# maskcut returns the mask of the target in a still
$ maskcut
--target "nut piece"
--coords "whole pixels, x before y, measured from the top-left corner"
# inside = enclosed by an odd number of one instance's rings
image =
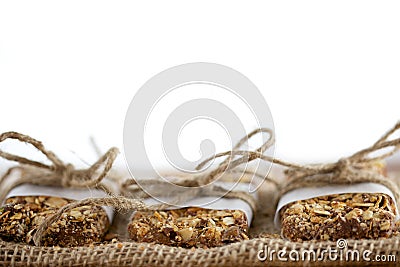
[[[229,226],[230,225],[236,224],[235,223],[235,219],[234,221],[233,217],[226,217],[222,219],[222,220],[224,224]]]
[[[371,210],[368,210],[363,213],[363,218],[364,220],[368,220],[372,219],[374,214]]]
[[[178,231],[179,235],[182,237],[182,241],[185,242],[187,242],[192,237],[193,233],[193,228],[191,227],[187,228],[185,228],[181,230]]]
[[[390,196],[380,193],[349,193],[345,194],[336,194],[299,201],[286,205],[280,212],[281,217],[282,233],[283,236],[293,241],[320,240],[330,240],[334,241],[341,238],[365,239],[376,239],[382,237],[390,237],[396,229],[394,221],[395,221],[396,209],[393,201]]]
[[[246,216],[243,211],[237,210],[215,210],[193,207],[180,209],[160,211],[151,211],[135,212],[128,226],[128,232],[133,240],[139,242],[151,242],[174,246],[188,247],[198,247],[202,248],[219,246],[230,243],[248,239],[247,232],[248,225]]]

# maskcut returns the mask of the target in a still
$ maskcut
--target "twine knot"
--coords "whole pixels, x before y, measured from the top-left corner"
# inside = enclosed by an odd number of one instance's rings
[[[335,181],[341,181],[345,180],[351,183],[352,163],[348,158],[340,158],[336,164],[336,170],[335,174],[330,177],[332,178],[330,182],[335,183]]]
[[[71,164],[67,164],[64,166],[57,166],[57,169],[59,169],[55,171],[58,173],[60,173],[61,181],[61,186],[64,187],[71,187],[71,185],[73,182],[74,177],[73,174],[75,170],[74,166]]]

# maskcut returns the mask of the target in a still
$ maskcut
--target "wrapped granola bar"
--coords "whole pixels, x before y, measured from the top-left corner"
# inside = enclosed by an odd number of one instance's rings
[[[179,181],[165,177],[167,181],[174,185],[179,185],[174,191],[163,187],[165,183],[155,179],[144,180],[143,185],[147,187],[146,193],[148,198],[144,202],[150,206],[160,203],[154,203],[154,195],[160,195],[161,199],[166,197],[186,195],[190,194],[192,189],[195,192],[178,205],[154,211],[139,211],[135,212],[128,226],[128,231],[131,239],[140,242],[150,242],[183,247],[197,247],[201,248],[214,247],[248,239],[248,229],[252,221],[253,213],[256,209],[257,196],[253,187],[262,180],[267,179],[267,175],[259,173],[258,164],[255,169],[248,168],[248,162],[263,158],[265,153],[274,143],[274,132],[267,128],[258,128],[239,140],[232,150],[216,154],[206,159],[195,168],[199,171],[219,157],[226,157],[216,168],[202,173],[198,172],[192,176],[184,177]],[[260,134],[264,143],[253,151],[241,148],[244,144],[248,144],[249,139]],[[130,185],[141,184],[136,179],[131,181]],[[239,166],[246,164],[245,169],[235,169]],[[138,196],[142,188],[132,195]],[[159,201],[163,203],[172,203],[168,201]],[[182,188],[189,191],[178,191]],[[268,138],[264,138],[264,134],[268,134]],[[218,200],[214,196],[219,196]]]
[[[0,237],[5,240],[19,242],[32,243],[34,234],[38,226],[42,223],[44,219],[53,214],[65,205],[79,199],[90,197],[104,197],[106,193],[100,190],[73,189],[23,184],[10,191],[4,203],[0,208]],[[113,210],[110,208],[90,205],[86,205],[72,209],[62,215],[60,219],[51,225],[43,237],[41,242],[46,246],[59,246],[66,247],[86,245],[101,241],[108,228],[113,217]]]
[[[349,156],[340,159],[336,162],[303,165],[291,163],[276,159],[273,160],[286,167],[285,172],[287,178],[280,187],[280,198],[275,216],[275,222],[277,226],[281,226],[281,232],[282,236],[294,241],[315,240],[337,240],[341,238],[374,239],[390,237],[396,229],[396,222],[399,216],[397,204],[400,200],[400,192],[398,184],[386,175],[386,164],[383,160],[395,154],[400,148],[400,138],[391,138],[400,128],[400,121],[372,145]]]
[[[204,196],[192,199],[183,204],[181,208],[153,211],[139,211],[134,213],[128,227],[128,231],[132,240],[139,242],[150,242],[174,246],[187,247],[197,247],[204,248],[220,246],[231,243],[249,239],[248,234],[248,227],[250,226],[253,214],[251,206],[245,201],[241,199],[221,198],[216,201],[211,197]],[[242,184],[238,186],[248,191],[248,184]],[[154,200],[150,199],[145,202],[148,204],[155,204]],[[209,203],[206,205],[198,205],[202,203]]]
[[[105,179],[112,166],[118,152],[117,148],[112,148],[99,158],[93,165],[86,168],[78,169],[71,163],[66,164],[52,152],[46,149],[41,142],[26,135],[14,132],[7,132],[0,135],[0,142],[10,139],[15,139],[23,143],[29,144],[46,156],[50,164],[47,164],[0,150],[0,157],[5,159],[8,163],[13,161],[19,163],[16,165],[2,164],[5,173],[0,180],[0,239],[17,242],[24,242],[37,245],[70,247],[86,245],[101,241],[113,218],[113,212],[111,208],[92,205],[80,206],[64,212],[58,220],[49,225],[39,234],[38,228],[45,226],[44,222],[58,212],[65,206],[78,200],[96,197],[105,197],[110,193],[118,193],[118,189],[115,183],[110,179]],[[40,244],[35,240],[42,240]]]
[[[282,235],[287,238],[293,241],[318,240],[331,240],[335,241],[339,239],[376,239],[382,237],[390,237],[395,228],[396,212],[395,204],[393,200],[389,195],[380,193],[345,193],[322,196],[304,200],[300,200],[285,206],[280,212],[281,219]]]
[[[343,238],[348,239],[352,238],[361,239],[375,239],[383,237],[390,237],[395,229],[395,225],[398,215],[396,203],[393,193],[384,185],[372,183],[361,183],[352,185],[334,185],[315,188],[302,188],[291,191],[280,198],[275,219],[276,224],[281,226],[281,232],[282,236],[293,241],[320,240],[337,240]]]
[[[196,207],[191,207],[173,210],[136,212],[133,217],[128,227],[128,232],[133,240],[139,242],[151,242],[173,246],[188,247],[199,247],[203,248],[219,246],[230,243],[249,239],[248,236],[248,223],[247,218],[244,212],[240,210],[215,210]]]

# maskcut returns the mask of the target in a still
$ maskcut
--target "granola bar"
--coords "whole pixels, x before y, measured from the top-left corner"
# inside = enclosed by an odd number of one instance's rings
[[[396,210],[394,202],[390,196],[382,193],[348,193],[344,194],[336,194],[308,199],[294,202],[285,206],[280,212],[283,237],[293,241],[320,240],[330,240],[334,241],[341,238],[364,239],[375,239],[383,237],[390,237],[395,229],[395,218]]]
[[[42,196],[16,196],[7,199],[4,206],[0,207],[0,236],[3,240],[19,242],[32,243],[32,238],[37,228],[43,221],[48,216],[55,213],[58,209],[73,201],[68,199],[58,197]],[[109,226],[109,220],[106,213],[102,207],[96,206],[82,206],[73,209],[63,214],[59,220],[51,225],[42,239],[43,246],[59,246],[63,247],[82,246],[96,242],[100,242],[102,238]]]
[[[139,242],[151,242],[173,246],[188,247],[199,247],[203,248],[219,246],[229,243],[240,241],[248,239],[248,225],[246,216],[244,212],[240,210],[216,210],[193,207],[179,209],[159,211],[155,211],[135,212],[128,226],[128,231],[132,240]]]

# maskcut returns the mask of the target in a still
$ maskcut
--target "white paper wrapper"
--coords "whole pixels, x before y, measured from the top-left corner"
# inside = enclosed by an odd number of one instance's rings
[[[64,198],[74,200],[80,200],[91,197],[99,198],[100,197],[106,197],[107,193],[101,190],[95,189],[74,189],[57,187],[47,186],[42,186],[30,184],[22,184],[12,189],[7,195],[6,199],[11,197],[22,196],[52,196]],[[114,212],[111,207],[102,207],[106,212],[110,222],[113,220]]]
[[[286,205],[296,201],[309,199],[311,198],[318,197],[335,194],[354,193],[383,193],[389,195],[393,200],[395,204],[396,208],[396,217],[399,218],[399,213],[397,209],[397,204],[393,194],[391,190],[385,186],[381,184],[371,183],[357,183],[359,184],[345,185],[334,185],[319,187],[311,187],[301,188],[290,191],[282,196],[278,204],[274,220],[276,226],[280,228],[280,218],[279,213],[282,208]]]
[[[203,197],[197,197],[192,199],[185,202],[179,206],[175,207],[171,207],[170,209],[177,209],[185,207],[199,207],[208,209],[221,210],[227,209],[236,210],[240,210],[244,212],[246,216],[249,227],[252,221],[253,213],[251,206],[245,201],[240,199],[230,198],[219,198],[217,201],[215,196],[205,196]],[[239,183],[234,187],[233,191],[240,191],[249,192],[249,183]],[[229,189],[233,187],[233,183],[222,182],[218,182],[215,184],[224,188]],[[151,197],[143,202],[148,205],[160,204],[161,203]],[[257,199],[256,192],[251,194]],[[209,204],[203,204],[207,202]]]

